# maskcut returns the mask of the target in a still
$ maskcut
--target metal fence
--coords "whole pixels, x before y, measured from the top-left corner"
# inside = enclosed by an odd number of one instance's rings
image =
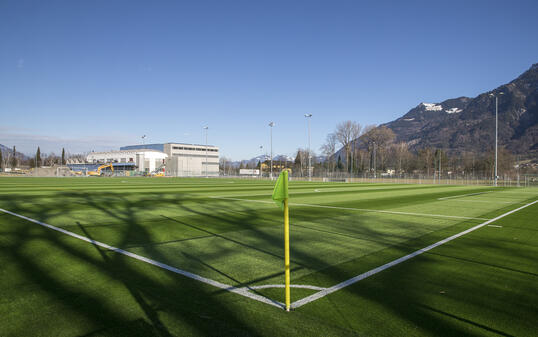
[[[310,180],[308,177],[297,175],[291,175],[289,180],[298,181],[331,182],[352,183],[373,183],[396,184],[426,184],[449,185],[469,185],[494,186],[494,179],[490,177],[471,175],[465,175],[447,174],[440,177],[436,175],[414,174],[388,175],[376,176],[372,174],[355,174],[355,175],[339,172],[338,173],[314,176]],[[497,181],[497,186],[506,187],[538,187],[538,175],[526,175],[508,175],[500,176]],[[262,176],[253,176],[227,175],[221,174],[219,178],[230,178],[252,180],[270,180],[269,174],[265,174]],[[277,179],[279,172],[273,173],[273,179]]]

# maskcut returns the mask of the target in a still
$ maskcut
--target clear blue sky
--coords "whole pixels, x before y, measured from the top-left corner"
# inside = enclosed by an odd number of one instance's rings
[[[312,113],[312,149],[317,150],[338,122],[350,119],[363,124],[380,124],[397,118],[421,102],[438,102],[448,98],[476,95],[510,81],[538,61],[538,1],[524,1],[292,1],[40,1],[2,0],[0,7],[0,143],[9,146],[16,145],[22,152],[33,153],[39,144],[44,152],[60,152],[62,145],[71,152],[116,149],[121,145],[141,143],[140,136],[146,133],[149,142],[202,142],[202,125],[209,125],[209,143],[220,146],[222,155],[236,159],[246,159],[260,154],[259,145],[269,148],[269,121],[275,121],[273,148],[275,153],[290,154],[307,143],[305,113]]]

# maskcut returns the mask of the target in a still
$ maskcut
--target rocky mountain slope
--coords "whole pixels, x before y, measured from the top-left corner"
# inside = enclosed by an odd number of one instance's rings
[[[524,154],[531,156],[538,154],[538,62],[516,79],[489,92],[481,94],[474,98],[464,97],[449,99],[439,103],[421,103],[401,117],[391,122],[383,124],[394,131],[397,137],[396,141],[403,141],[408,143],[412,149],[418,149],[426,147],[442,148],[452,152],[475,151],[488,151],[493,147],[495,139],[495,98],[489,94],[498,95],[499,99],[499,145],[504,146],[513,153]]]

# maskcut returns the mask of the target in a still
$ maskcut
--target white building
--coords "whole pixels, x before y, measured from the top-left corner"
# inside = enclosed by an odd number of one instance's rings
[[[88,163],[133,163],[137,166],[137,170],[150,173],[154,172],[165,164],[168,157],[168,155],[164,152],[152,149],[141,149],[139,150],[123,150],[117,151],[95,152],[91,152],[86,159]]]
[[[123,151],[148,151],[149,149],[165,153],[168,156],[165,161],[166,165],[165,174],[168,176],[175,176],[184,177],[189,176],[193,177],[208,176],[219,176],[219,148],[211,145],[202,145],[178,143],[165,143],[163,144],[151,144],[127,146],[119,148]]]

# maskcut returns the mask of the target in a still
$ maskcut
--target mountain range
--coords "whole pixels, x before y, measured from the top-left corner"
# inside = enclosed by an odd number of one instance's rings
[[[12,152],[12,149],[8,148],[8,147],[1,144],[0,145],[0,151],[2,151],[2,153],[7,152]]]
[[[8,147],[2,144],[0,144],[0,150],[2,153],[2,155],[12,154],[13,152],[13,148]],[[29,158],[29,157],[24,154],[19,152],[20,151],[16,151],[17,157],[25,160]]]
[[[440,148],[451,152],[460,153],[466,151],[478,152],[491,150],[495,143],[495,96],[498,97],[498,138],[499,146],[503,146],[513,153],[534,157],[538,154],[538,63],[533,65],[516,79],[491,91],[483,93],[473,98],[463,97],[449,99],[439,103],[421,103],[396,120],[383,124],[395,133],[397,142],[406,142],[412,150],[428,147]]]

